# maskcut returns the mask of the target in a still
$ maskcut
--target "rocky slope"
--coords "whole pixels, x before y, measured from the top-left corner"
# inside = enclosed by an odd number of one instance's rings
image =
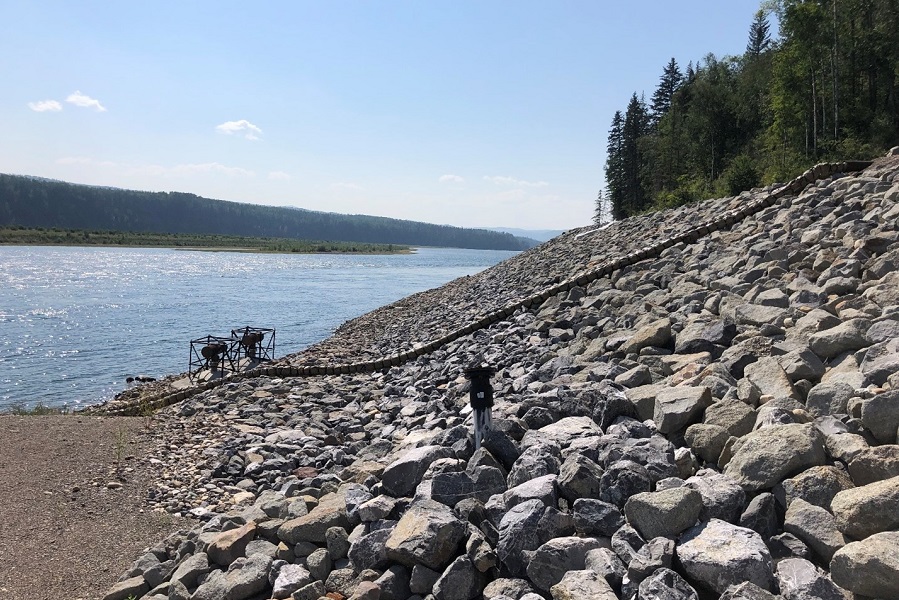
[[[285,362],[215,386],[157,399],[173,404],[156,414],[156,451],[145,459],[156,467],[157,483],[148,500],[156,509],[195,515],[202,523],[149,548],[104,598],[170,600],[316,598],[469,600],[478,599],[899,598],[899,157],[891,156],[850,176],[824,166],[791,184],[623,221],[603,230],[578,229],[480,274],[397,303],[344,325],[333,338]],[[478,362],[496,365],[494,427],[481,449],[474,450],[463,368]]]

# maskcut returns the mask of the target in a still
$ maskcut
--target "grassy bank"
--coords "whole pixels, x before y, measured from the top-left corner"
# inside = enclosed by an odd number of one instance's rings
[[[184,249],[284,253],[338,253],[371,254],[410,253],[410,247],[393,244],[378,244],[252,237],[240,236],[105,231],[8,227],[0,227],[0,245],[51,245],[129,247],[154,247]]]

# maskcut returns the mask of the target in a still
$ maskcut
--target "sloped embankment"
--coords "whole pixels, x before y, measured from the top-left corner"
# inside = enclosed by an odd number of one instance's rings
[[[192,513],[205,519],[195,530],[174,535],[141,556],[108,598],[140,597],[163,598],[405,598],[433,596],[436,600],[571,598],[788,598],[899,597],[899,227],[899,159],[891,156],[852,176],[829,174],[711,228],[648,252],[641,250],[719,218],[722,212],[769,197],[770,190],[629,220],[600,231],[578,230],[492,269],[350,322],[332,338],[283,367],[298,369],[308,360],[368,361],[422,344],[420,355],[400,364],[329,375],[249,377],[206,390],[162,411],[155,454],[160,479],[150,500],[158,509]],[[479,451],[472,448],[463,366],[482,360],[498,367],[494,430]],[[469,332],[448,337],[475,317],[516,303],[524,296],[529,301]],[[574,279],[565,290],[537,299],[535,289]],[[594,266],[612,261],[608,276],[586,277]]]

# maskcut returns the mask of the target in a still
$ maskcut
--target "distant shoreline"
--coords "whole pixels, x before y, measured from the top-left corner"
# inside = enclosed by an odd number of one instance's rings
[[[241,236],[107,231],[100,231],[7,227],[0,227],[0,246],[49,246],[125,248],[165,248],[177,250],[220,252],[268,253],[277,254],[356,254],[360,255],[389,254],[408,254],[415,251],[408,245],[334,241],[306,240]]]

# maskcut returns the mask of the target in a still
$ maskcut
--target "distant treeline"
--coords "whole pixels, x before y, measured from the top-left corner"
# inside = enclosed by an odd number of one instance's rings
[[[0,174],[0,226],[13,226],[105,231],[217,235],[288,239],[341,241],[359,243],[511,250],[523,250],[536,245],[536,241],[499,232],[429,224],[420,222],[361,215],[348,215],[216,200],[178,192],[147,192],[82,185],[25,176]]]
[[[67,229],[24,228],[20,226],[0,227],[0,245],[51,245],[149,247],[239,250],[280,253],[353,253],[380,254],[408,252],[410,247],[391,244],[374,244],[347,242],[335,242],[237,236],[132,232]]]
[[[675,206],[713,195],[732,195],[756,186],[789,179],[818,162],[872,157],[899,143],[899,2],[895,0],[767,0],[750,25],[746,50],[741,56],[718,58],[710,54],[682,70],[674,58],[665,66],[651,99],[633,93],[625,110],[615,112],[608,135],[605,195],[599,194],[597,217],[608,211],[618,219],[649,209]],[[769,16],[774,12],[781,32],[778,40],[771,35]]]

